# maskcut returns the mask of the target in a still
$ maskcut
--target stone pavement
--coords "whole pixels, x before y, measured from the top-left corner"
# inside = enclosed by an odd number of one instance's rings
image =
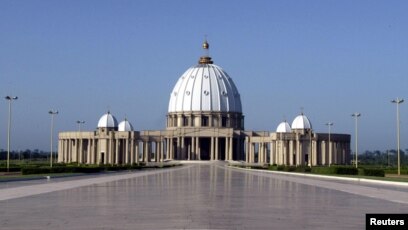
[[[390,186],[375,187],[332,180],[324,180],[273,174],[229,168],[221,164],[195,164],[169,169],[111,175],[105,177],[91,178],[53,182],[0,189],[0,229],[7,229],[365,229],[365,213],[408,213],[408,191]]]

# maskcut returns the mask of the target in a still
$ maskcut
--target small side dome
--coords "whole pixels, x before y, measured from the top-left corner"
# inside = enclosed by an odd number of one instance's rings
[[[296,117],[293,121],[291,127],[293,129],[312,129],[312,127],[311,123],[307,117],[302,113],[302,114]]]
[[[126,118],[125,120],[119,123],[118,127],[118,131],[132,131],[134,130],[132,125],[131,124]]]
[[[277,133],[288,133],[292,132],[291,128],[288,122],[286,121],[282,122],[278,125],[278,126],[276,130]]]
[[[117,128],[118,124],[116,119],[108,110],[108,113],[104,114],[99,120],[97,128]]]

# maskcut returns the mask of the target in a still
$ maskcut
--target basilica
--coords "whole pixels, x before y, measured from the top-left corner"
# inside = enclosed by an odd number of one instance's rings
[[[208,55],[209,45],[206,40],[202,46],[205,54],[199,58],[198,64],[185,71],[178,80],[170,94],[168,110],[166,117],[166,126],[165,130],[149,131],[136,131],[129,120],[125,119],[119,123],[113,114],[109,111],[100,118],[95,131],[60,132],[58,143],[58,162],[88,164],[112,164],[117,165],[132,164],[142,162],[159,162],[171,160],[196,161],[240,161],[251,163],[286,165],[306,165],[310,166],[338,164],[350,164],[351,159],[350,150],[350,134],[318,133],[313,130],[311,121],[303,112],[296,117],[290,125],[287,121],[280,122],[275,131],[249,131],[244,128],[244,116],[239,92],[231,77],[220,67],[214,64],[212,58]]]

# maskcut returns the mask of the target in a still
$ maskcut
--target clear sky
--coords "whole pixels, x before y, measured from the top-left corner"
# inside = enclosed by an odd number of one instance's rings
[[[83,130],[95,130],[98,120],[109,108],[119,121],[126,116],[137,130],[164,130],[170,93],[175,83],[184,71],[198,62],[205,34],[210,44],[210,54],[216,64],[224,68],[233,79],[241,94],[246,130],[274,131],[279,123],[286,118],[290,123],[303,110],[311,121],[316,132],[327,132],[326,122],[333,122],[332,132],[352,134],[352,146],[354,150],[354,121],[350,114],[358,111],[363,115],[359,120],[359,151],[396,148],[396,106],[389,101],[397,97],[408,98],[408,1],[324,0],[320,1],[260,0],[221,1],[217,0],[201,1],[174,0],[170,1],[138,0],[107,1],[103,0],[88,1],[78,0],[61,1],[1,0],[0,5],[0,96],[15,95],[20,98],[12,104],[12,149],[20,150],[29,149],[50,150],[50,109],[56,109],[60,112],[55,120],[55,132],[77,130],[76,120],[84,120]],[[7,149],[8,102],[3,98],[0,107],[0,149]],[[408,149],[408,101],[400,105],[401,123],[401,148]]]

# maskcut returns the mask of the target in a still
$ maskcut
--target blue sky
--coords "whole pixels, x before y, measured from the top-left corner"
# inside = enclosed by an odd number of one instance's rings
[[[354,150],[354,120],[350,115],[355,112],[363,113],[359,123],[359,151],[396,148],[396,106],[389,101],[397,97],[408,99],[408,1],[300,1],[253,1],[189,1],[185,0],[161,1],[104,1],[23,1],[1,0],[0,6],[0,96],[16,95],[20,98],[13,103],[12,149],[49,149],[50,125],[49,109],[58,109],[60,113],[55,119],[55,131],[77,130],[76,120],[86,120],[83,130],[95,130],[99,118],[109,109],[120,121],[126,116],[137,130],[164,130],[170,92],[181,74],[189,67],[195,65],[202,54],[201,44],[206,34],[210,45],[210,54],[216,64],[224,68],[233,79],[240,92],[247,130],[264,130],[273,131],[284,118],[290,122],[304,109],[316,132],[327,132],[326,121],[334,122],[333,132],[352,134],[352,146]],[[8,102],[3,99],[0,108],[0,149],[7,149]],[[401,144],[403,149],[408,148],[408,106],[406,101],[400,106],[401,122]]]

